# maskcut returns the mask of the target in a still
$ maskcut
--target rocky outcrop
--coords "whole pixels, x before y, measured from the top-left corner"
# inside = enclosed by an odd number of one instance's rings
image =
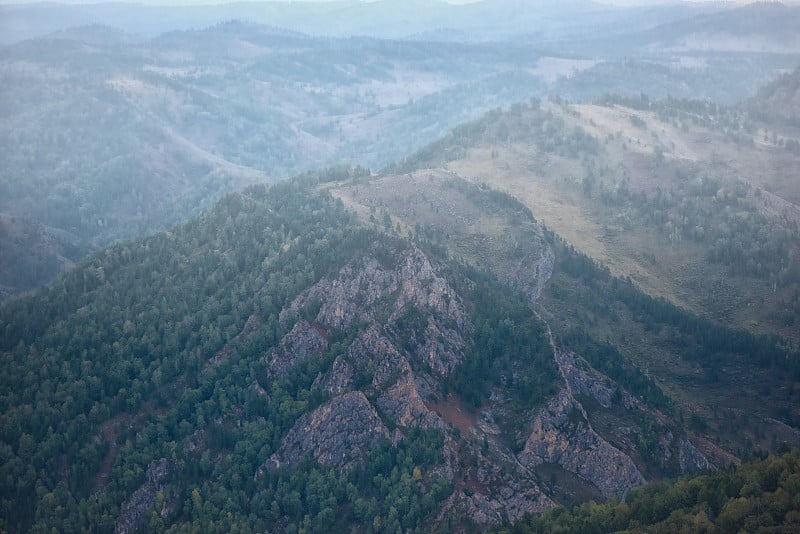
[[[680,438],[678,441],[678,457],[681,473],[685,474],[700,471],[714,469],[717,467],[712,463],[686,438]]]
[[[315,380],[311,388],[327,392],[332,396],[338,396],[352,389],[354,382],[354,372],[352,366],[342,357],[340,356],[335,359],[331,369],[328,374],[318,376]]]
[[[357,390],[337,397],[310,413],[300,417],[290,430],[279,449],[270,459],[268,463],[270,467],[277,468],[281,466],[294,464],[306,458],[311,458],[320,464],[345,469],[364,459],[370,450],[383,440],[390,440],[391,434],[363,393]]]
[[[301,319],[294,326],[282,339],[277,347],[270,350],[265,357],[268,371],[272,378],[283,376],[293,367],[301,361],[314,357],[319,357],[327,350],[328,344],[327,340],[320,329]]]
[[[618,394],[625,408],[631,409],[640,407],[639,403],[631,395],[619,388],[607,377],[590,366],[588,362],[572,353],[558,349],[554,353],[554,357],[565,380],[569,386],[569,391],[574,395],[582,395],[593,399],[605,408],[610,408],[614,401],[614,397]]]
[[[521,483],[512,479],[495,491],[485,492],[472,490],[463,492],[459,495],[461,501],[466,508],[470,518],[478,524],[494,524],[506,521],[514,521],[529,513],[541,513],[557,505],[543,493],[536,484],[529,482]]]
[[[163,506],[161,510],[156,510],[158,494],[161,493],[162,499],[167,492],[166,479],[169,473],[169,462],[163,458],[149,463],[146,475],[146,481],[121,505],[119,515],[115,523],[115,534],[122,534],[138,531],[152,512],[156,511],[164,515],[168,514],[169,506]]]
[[[398,427],[405,428],[417,427],[424,428],[435,428],[444,429],[445,425],[441,418],[427,408],[420,394],[412,374],[408,373],[404,375],[393,385],[386,390],[377,400],[377,405],[385,415],[393,421]]]
[[[352,364],[362,381],[370,380],[372,387],[379,391],[394,383],[400,376],[411,372],[410,366],[406,358],[402,356],[393,343],[382,333],[381,328],[376,325],[372,325],[358,335],[348,349],[348,356]]]
[[[300,295],[281,315],[281,323],[285,324],[292,314],[296,314],[315,303],[319,303],[319,310],[314,321],[327,328],[344,330],[357,321],[383,323],[396,321],[409,306],[435,315],[441,320],[453,324],[459,331],[467,325],[467,317],[456,294],[446,281],[436,273],[427,257],[415,246],[409,244],[388,250],[383,244],[375,244],[372,253],[343,267],[335,277],[326,277]]]
[[[312,387],[330,394],[332,400],[298,419],[266,466],[275,468],[308,459],[343,470],[364,459],[371,448],[384,439],[395,443],[414,427],[442,429],[446,435],[440,474],[453,483],[454,491],[444,509],[463,513],[481,525],[516,519],[527,513],[540,513],[556,504],[539,486],[537,467],[551,463],[602,497],[621,496],[646,480],[635,462],[642,430],[631,420],[660,418],[577,355],[559,349],[551,337],[554,356],[562,377],[561,390],[515,435],[526,444],[518,455],[509,448],[507,393],[500,386],[482,412],[498,416],[475,418],[458,411],[458,399],[446,402],[436,397],[441,383],[462,361],[468,347],[462,336],[471,327],[459,297],[418,248],[405,243],[391,249],[376,243],[369,252],[303,292],[280,314],[280,325],[291,329],[266,358],[271,377],[281,376],[298,363],[328,350],[327,334],[360,329],[346,351],[335,358],[330,368],[318,376]],[[511,261],[497,275],[527,293],[533,303],[553,269],[553,252],[533,223],[520,258],[531,260],[528,271]],[[681,470],[703,465],[704,456],[686,440],[678,441],[665,425],[659,442],[666,462],[681,463]]]
[[[597,487],[604,497],[623,496],[629,489],[643,484],[645,480],[630,457],[611,445],[597,434],[591,427],[582,408],[565,388],[541,410],[534,422],[532,431],[519,458],[521,463],[531,468],[546,463],[555,463],[583,478]]]
[[[449,375],[463,359],[463,353],[466,347],[463,339],[457,331],[444,327],[432,317],[429,317],[427,326],[421,339],[416,342],[415,354],[424,366],[441,376],[445,377]]]

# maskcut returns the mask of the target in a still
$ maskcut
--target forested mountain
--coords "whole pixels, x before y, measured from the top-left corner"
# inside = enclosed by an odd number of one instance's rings
[[[495,0],[456,5],[426,0],[347,1],[171,7],[128,4],[0,6],[0,84],[0,532],[425,532],[794,531],[799,517],[800,386],[800,130],[796,119],[799,10],[786,5],[668,4],[622,9],[582,0],[554,3]]]
[[[799,378],[798,354],[783,342],[725,328],[648,297],[560,242],[514,198],[436,170],[380,177],[346,170],[333,170],[227,196],[211,210],[172,231],[105,249],[33,295],[10,300],[0,310],[2,333],[2,529],[131,530],[280,531],[477,529],[565,503],[621,496],[648,480],[728,465],[741,453],[784,443],[800,445],[798,402],[790,385]],[[649,330],[672,333],[660,349],[719,375],[700,377],[698,384],[736,388],[738,398],[754,400],[747,384],[740,386],[728,376],[753,375],[769,388],[771,401],[739,418],[734,436],[701,407],[671,393],[674,383],[648,374],[631,347],[572,321],[559,302],[578,313],[597,313],[600,306]]]

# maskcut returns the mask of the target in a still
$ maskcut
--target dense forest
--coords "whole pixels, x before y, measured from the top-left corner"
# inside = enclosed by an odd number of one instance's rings
[[[122,502],[142,486],[156,488],[152,502],[145,502],[148,530],[252,531],[279,524],[284,531],[327,531],[334,525],[364,524],[367,531],[420,529],[453,488],[434,469],[441,461],[442,434],[438,431],[412,431],[400,445],[385,444],[371,452],[362,467],[346,472],[305,463],[254,477],[298,417],[322,404],[327,396],[311,385],[352,342],[359,330],[337,332],[323,357],[297,365],[281,380],[269,379],[261,354],[275,346],[287,327],[278,324],[279,311],[298,293],[379,239],[377,234],[358,225],[331,197],[308,190],[318,181],[347,178],[350,172],[334,170],[267,188],[261,187],[227,197],[208,213],[167,233],[111,247],[32,295],[10,301],[2,309],[2,509],[4,530],[111,530],[130,509]],[[508,385],[522,414],[540,404],[551,391],[556,373],[541,329],[524,300],[485,275],[456,266],[451,273],[473,313],[474,328],[466,363],[447,387],[477,406],[488,396],[491,385],[512,368],[522,371]],[[395,326],[412,349],[416,322],[428,320],[412,309]]]

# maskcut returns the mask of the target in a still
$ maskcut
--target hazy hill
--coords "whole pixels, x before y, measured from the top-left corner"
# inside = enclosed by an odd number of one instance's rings
[[[95,26],[58,33],[45,39],[28,41],[0,51],[0,77],[3,81],[0,129],[0,210],[70,232],[88,243],[101,245],[173,224],[209,205],[223,193],[254,183],[272,181],[319,165],[349,162],[379,167],[445,133],[452,127],[492,107],[530,97],[541,84],[533,73],[539,57],[523,47],[448,45],[385,42],[366,39],[338,40],[316,39],[286,31],[239,23],[228,23],[201,31],[169,33],[148,42],[130,42],[126,35]]]
[[[670,57],[619,61],[543,52],[531,44],[493,43],[468,44],[435,42],[316,38],[282,29],[239,22],[229,22],[200,30],[170,32],[145,41],[111,28],[95,25],[66,30],[0,50],[0,118],[0,210],[67,232],[93,247],[172,225],[199,211],[227,192],[321,166],[345,163],[378,168],[413,151],[488,110],[552,92],[586,100],[608,91],[637,95],[642,89],[730,101],[751,93],[754,85],[795,63],[791,56],[706,57],[702,66]]]
[[[234,19],[281,27],[318,36],[365,36],[396,39],[425,35],[429,37],[443,30],[457,31],[469,41],[492,41],[525,36],[542,42],[582,35],[607,35],[617,33],[618,28],[645,30],[655,25],[701,13],[725,9],[710,5],[674,4],[643,8],[616,8],[585,0],[532,2],[513,0],[496,0],[459,4],[452,4],[434,0],[383,0],[372,2],[345,0],[332,2],[244,2],[213,5],[178,6],[142,5],[134,3],[102,3],[87,5],[68,5],[53,3],[0,6],[0,23],[3,30],[0,42],[9,43],[40,36],[66,27],[93,24],[110,25],[144,37],[152,37],[168,31],[195,29]]]
[[[800,190],[795,179],[800,163],[797,139],[776,134],[771,126],[753,122],[745,113],[706,102],[668,100],[658,102],[639,97],[631,99],[612,98],[595,105],[544,104],[512,107],[508,112],[494,113],[461,129],[409,159],[405,169],[444,166],[478,183],[485,183],[519,197],[547,226],[618,275],[631,278],[649,294],[663,297],[702,314],[758,331],[779,332],[796,338],[800,309],[797,262],[800,244]]]
[[[800,22],[800,6],[783,4],[779,2],[757,2],[729,10],[708,14],[704,14],[657,27],[650,31],[652,42],[651,49],[716,50],[720,51],[796,53],[800,47],[800,38],[796,30]]]
[[[49,282],[61,272],[71,268],[89,252],[79,239],[64,232],[18,217],[0,214],[0,272],[0,279],[3,283],[0,287],[0,300],[18,292],[36,288]]]
[[[800,5],[775,2],[755,2],[744,5],[707,3],[702,7],[689,8],[686,4],[680,7],[670,4],[647,8],[641,7],[628,13],[630,19],[617,26],[613,40],[608,38],[609,30],[602,32],[587,31],[582,35],[576,35],[562,43],[561,47],[574,47],[579,50],[625,57],[668,53],[679,54],[718,53],[797,54],[800,50],[796,29],[800,21]],[[646,27],[644,20],[649,20],[653,23]]]
[[[645,296],[628,282],[614,278],[550,234],[516,199],[440,171],[378,176],[336,170],[228,196],[203,215],[169,231],[104,250],[44,289],[0,306],[2,500],[0,517],[4,529],[129,530],[138,528],[203,530],[369,530],[471,530],[576,501],[619,497],[648,480],[735,463],[735,453],[800,442],[797,394],[788,386],[800,373],[797,354],[778,341],[727,329]],[[675,382],[646,368],[625,343],[598,335],[563,311],[562,304],[574,313],[605,313],[650,334],[663,355],[707,370],[686,383],[707,392],[723,387],[742,402],[755,403],[755,380],[768,389],[759,405],[741,415],[726,404],[719,417],[735,417],[726,427],[707,408],[670,395]]]
[[[769,123],[775,123],[786,126],[800,127],[800,66],[792,72],[787,73],[765,87],[754,97],[747,102],[747,107],[756,117]]]

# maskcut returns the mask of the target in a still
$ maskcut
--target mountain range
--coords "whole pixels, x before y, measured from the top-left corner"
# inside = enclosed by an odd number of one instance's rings
[[[764,4],[740,7],[683,4],[620,10],[582,1],[556,8],[510,2],[462,5],[386,2],[240,5],[234,8],[273,15],[271,26],[231,20],[200,29],[177,28],[170,12],[189,25],[221,7],[142,9],[138,6],[99,4],[92,17],[121,17],[155,35],[135,35],[104,25],[69,27],[89,12],[82,6],[2,6],[0,18],[19,30],[25,17],[64,17],[54,32],[0,48],[0,389],[0,532],[432,532],[795,531],[800,517],[797,450],[800,446],[800,213],[797,49],[787,38],[797,8]],[[342,21],[342,35],[369,28],[374,36],[319,36],[324,21]],[[402,34],[388,34],[388,20],[410,19]],[[484,35],[462,38],[484,17]],[[510,9],[524,13],[515,21],[502,18]]]

